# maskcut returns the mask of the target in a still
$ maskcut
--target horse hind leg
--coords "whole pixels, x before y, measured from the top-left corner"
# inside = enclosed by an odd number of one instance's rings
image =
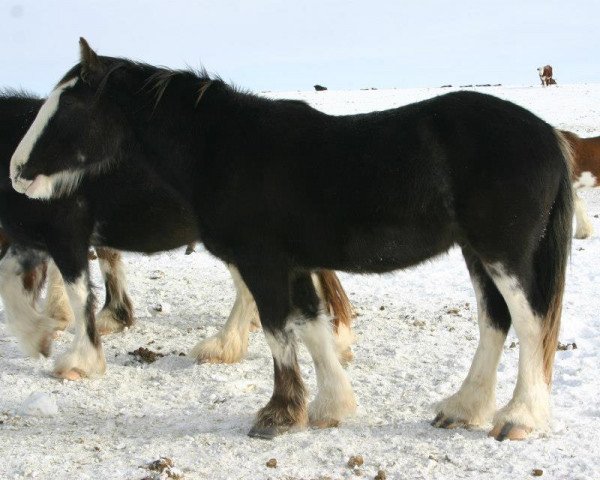
[[[490,435],[501,441],[505,439],[517,440],[525,438],[534,430],[547,430],[550,417],[550,386],[560,315],[560,301],[549,304],[547,313],[538,313],[531,304],[532,293],[522,286],[527,283],[527,275],[509,274],[504,266],[496,264],[487,267],[494,281],[507,303],[515,330],[519,340],[519,358],[517,382],[511,399],[507,405],[497,412]],[[559,298],[563,292],[559,292]]]
[[[241,361],[246,354],[248,346],[248,340],[250,327],[253,321],[257,321],[259,325],[258,312],[252,295],[235,267],[228,265],[236,291],[236,299],[227,321],[223,328],[215,335],[199,342],[189,354],[199,363],[235,363]]]
[[[105,283],[106,296],[105,303],[99,314],[96,323],[100,335],[118,332],[134,324],[133,308],[132,303],[126,291],[126,276],[121,253],[113,249],[97,247],[96,250],[101,270]]]
[[[63,279],[59,271],[54,262],[50,261],[48,265],[48,288],[46,302],[44,308],[45,314],[57,321],[57,330],[64,330],[74,321],[74,315],[70,306]]]
[[[506,336],[511,324],[511,318],[506,304],[502,296],[485,270],[480,260],[471,252],[465,248],[463,252],[475,291],[477,304],[479,330],[480,334],[479,343],[467,376],[460,388],[455,394],[438,403],[435,407],[437,414],[432,423],[434,427],[449,428],[479,426],[491,420],[496,409],[496,403],[495,394],[497,369]]]

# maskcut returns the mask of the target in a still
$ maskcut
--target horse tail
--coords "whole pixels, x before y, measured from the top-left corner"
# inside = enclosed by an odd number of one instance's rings
[[[567,264],[570,253],[574,196],[571,181],[571,177],[574,159],[572,149],[569,142],[561,132],[556,131],[557,142],[561,152],[563,164],[558,192],[551,210],[546,232],[535,254],[534,263],[541,294],[545,297],[547,309],[542,326],[542,340],[544,373],[547,384],[551,385],[553,364],[558,342]]]
[[[335,272],[330,270],[319,270],[316,274],[317,288],[328,312],[332,317],[331,321],[335,335],[334,340],[337,356],[342,364],[346,364],[353,359],[353,355],[351,345],[354,340],[354,335],[351,328],[352,318],[356,315],[351,303]]]
[[[335,272],[330,270],[320,270],[317,274],[322,288],[323,298],[329,312],[333,316],[334,331],[337,331],[340,324],[345,326],[351,329],[351,324],[354,313],[353,307]]]

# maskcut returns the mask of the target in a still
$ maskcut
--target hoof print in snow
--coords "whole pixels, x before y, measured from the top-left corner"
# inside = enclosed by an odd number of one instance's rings
[[[131,355],[135,357],[135,359],[143,363],[151,363],[155,362],[159,358],[164,357],[163,353],[153,351],[144,347],[141,347],[131,352],[127,352]]]
[[[387,476],[386,477],[386,472],[383,470],[378,470],[378,472],[376,476],[375,475],[374,480],[386,480]]]
[[[275,458],[271,458],[266,462],[266,466],[269,468],[276,468],[277,466],[277,461]]]
[[[149,274],[149,278],[154,280],[163,278],[165,275],[164,271],[156,270],[154,271],[153,271]]]
[[[532,476],[534,476],[538,477],[543,475],[543,470],[539,469],[533,469],[532,472]]]
[[[573,350],[578,348],[576,343],[575,342],[564,344],[563,344],[560,342],[558,342],[557,349],[558,351],[562,351]]]

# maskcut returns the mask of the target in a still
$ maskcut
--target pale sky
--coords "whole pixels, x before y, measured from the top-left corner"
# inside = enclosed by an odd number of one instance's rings
[[[505,85],[538,85],[536,67],[551,63],[557,83],[600,83],[600,0],[512,0],[498,1],[474,0],[354,1],[322,0],[318,1],[232,0],[211,1],[153,0],[0,0],[0,87],[20,87],[42,95],[47,94],[65,71],[78,61],[78,38],[83,35],[100,54],[125,57],[175,68],[202,66],[239,86],[258,91],[306,90],[318,83],[333,89],[424,87],[451,84],[501,83]]]

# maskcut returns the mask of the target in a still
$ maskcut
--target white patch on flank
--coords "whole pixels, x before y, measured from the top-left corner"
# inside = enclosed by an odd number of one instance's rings
[[[33,357],[39,357],[44,346],[49,347],[51,337],[56,329],[56,325],[53,319],[39,313],[36,307],[33,293],[26,290],[23,285],[22,275],[23,271],[17,257],[11,248],[0,262],[0,295],[4,306],[5,316],[8,328],[17,338],[21,347],[25,353]]]
[[[198,343],[190,352],[190,356],[194,358],[199,362],[222,363],[237,363],[245,356],[248,346],[248,336],[251,322],[258,317],[256,305],[252,296],[236,268],[230,264],[229,268],[236,290],[236,299],[228,319],[222,330],[215,335]]]
[[[326,424],[336,423],[355,411],[356,403],[351,385],[338,359],[335,348],[331,323],[325,316],[321,316],[317,319],[311,320],[303,319],[299,322],[295,322],[293,328],[306,346],[313,360],[316,372],[318,392],[314,400],[309,404],[309,417],[311,422],[318,424],[322,423]]]
[[[497,369],[505,340],[506,334],[492,326],[490,318],[486,310],[482,291],[478,281],[475,277],[471,277],[476,296],[478,313],[478,320],[480,335],[479,343],[468,374],[458,392],[438,403],[435,408],[438,412],[443,413],[445,417],[474,426],[484,424],[493,417],[496,407],[496,400],[495,393]]]
[[[597,178],[592,173],[588,171],[584,171],[573,183],[573,187],[576,189],[585,188],[592,188],[597,186]]]
[[[91,343],[88,337],[86,329],[85,312],[89,288],[88,282],[84,273],[82,276],[73,283],[66,283],[66,288],[75,318],[74,327],[74,339],[68,351],[62,354],[57,358],[54,369],[56,375],[71,379],[81,376],[85,377],[104,373],[106,365],[103,351],[101,345],[97,348]]]
[[[74,86],[79,79],[77,77],[57,86],[51,93],[43,104],[34,121],[17,147],[11,159],[10,166],[10,176],[15,190],[20,193],[25,193],[28,181],[23,180],[17,175],[19,168],[27,162],[32,151],[36,143],[51,119],[57,111],[61,95],[66,89]]]
[[[574,199],[575,215],[576,225],[575,238],[582,239],[590,237],[593,233],[593,227],[588,215],[585,203],[575,192]]]
[[[532,429],[546,430],[549,426],[550,410],[550,401],[549,388],[545,381],[543,358],[542,329],[542,320],[533,312],[522,288],[516,278],[507,274],[501,265],[495,264],[489,273],[507,304],[511,317],[513,326],[519,339],[519,360],[517,381],[512,398],[506,406],[498,411],[494,419],[494,426],[501,426],[509,422],[516,425]]]

